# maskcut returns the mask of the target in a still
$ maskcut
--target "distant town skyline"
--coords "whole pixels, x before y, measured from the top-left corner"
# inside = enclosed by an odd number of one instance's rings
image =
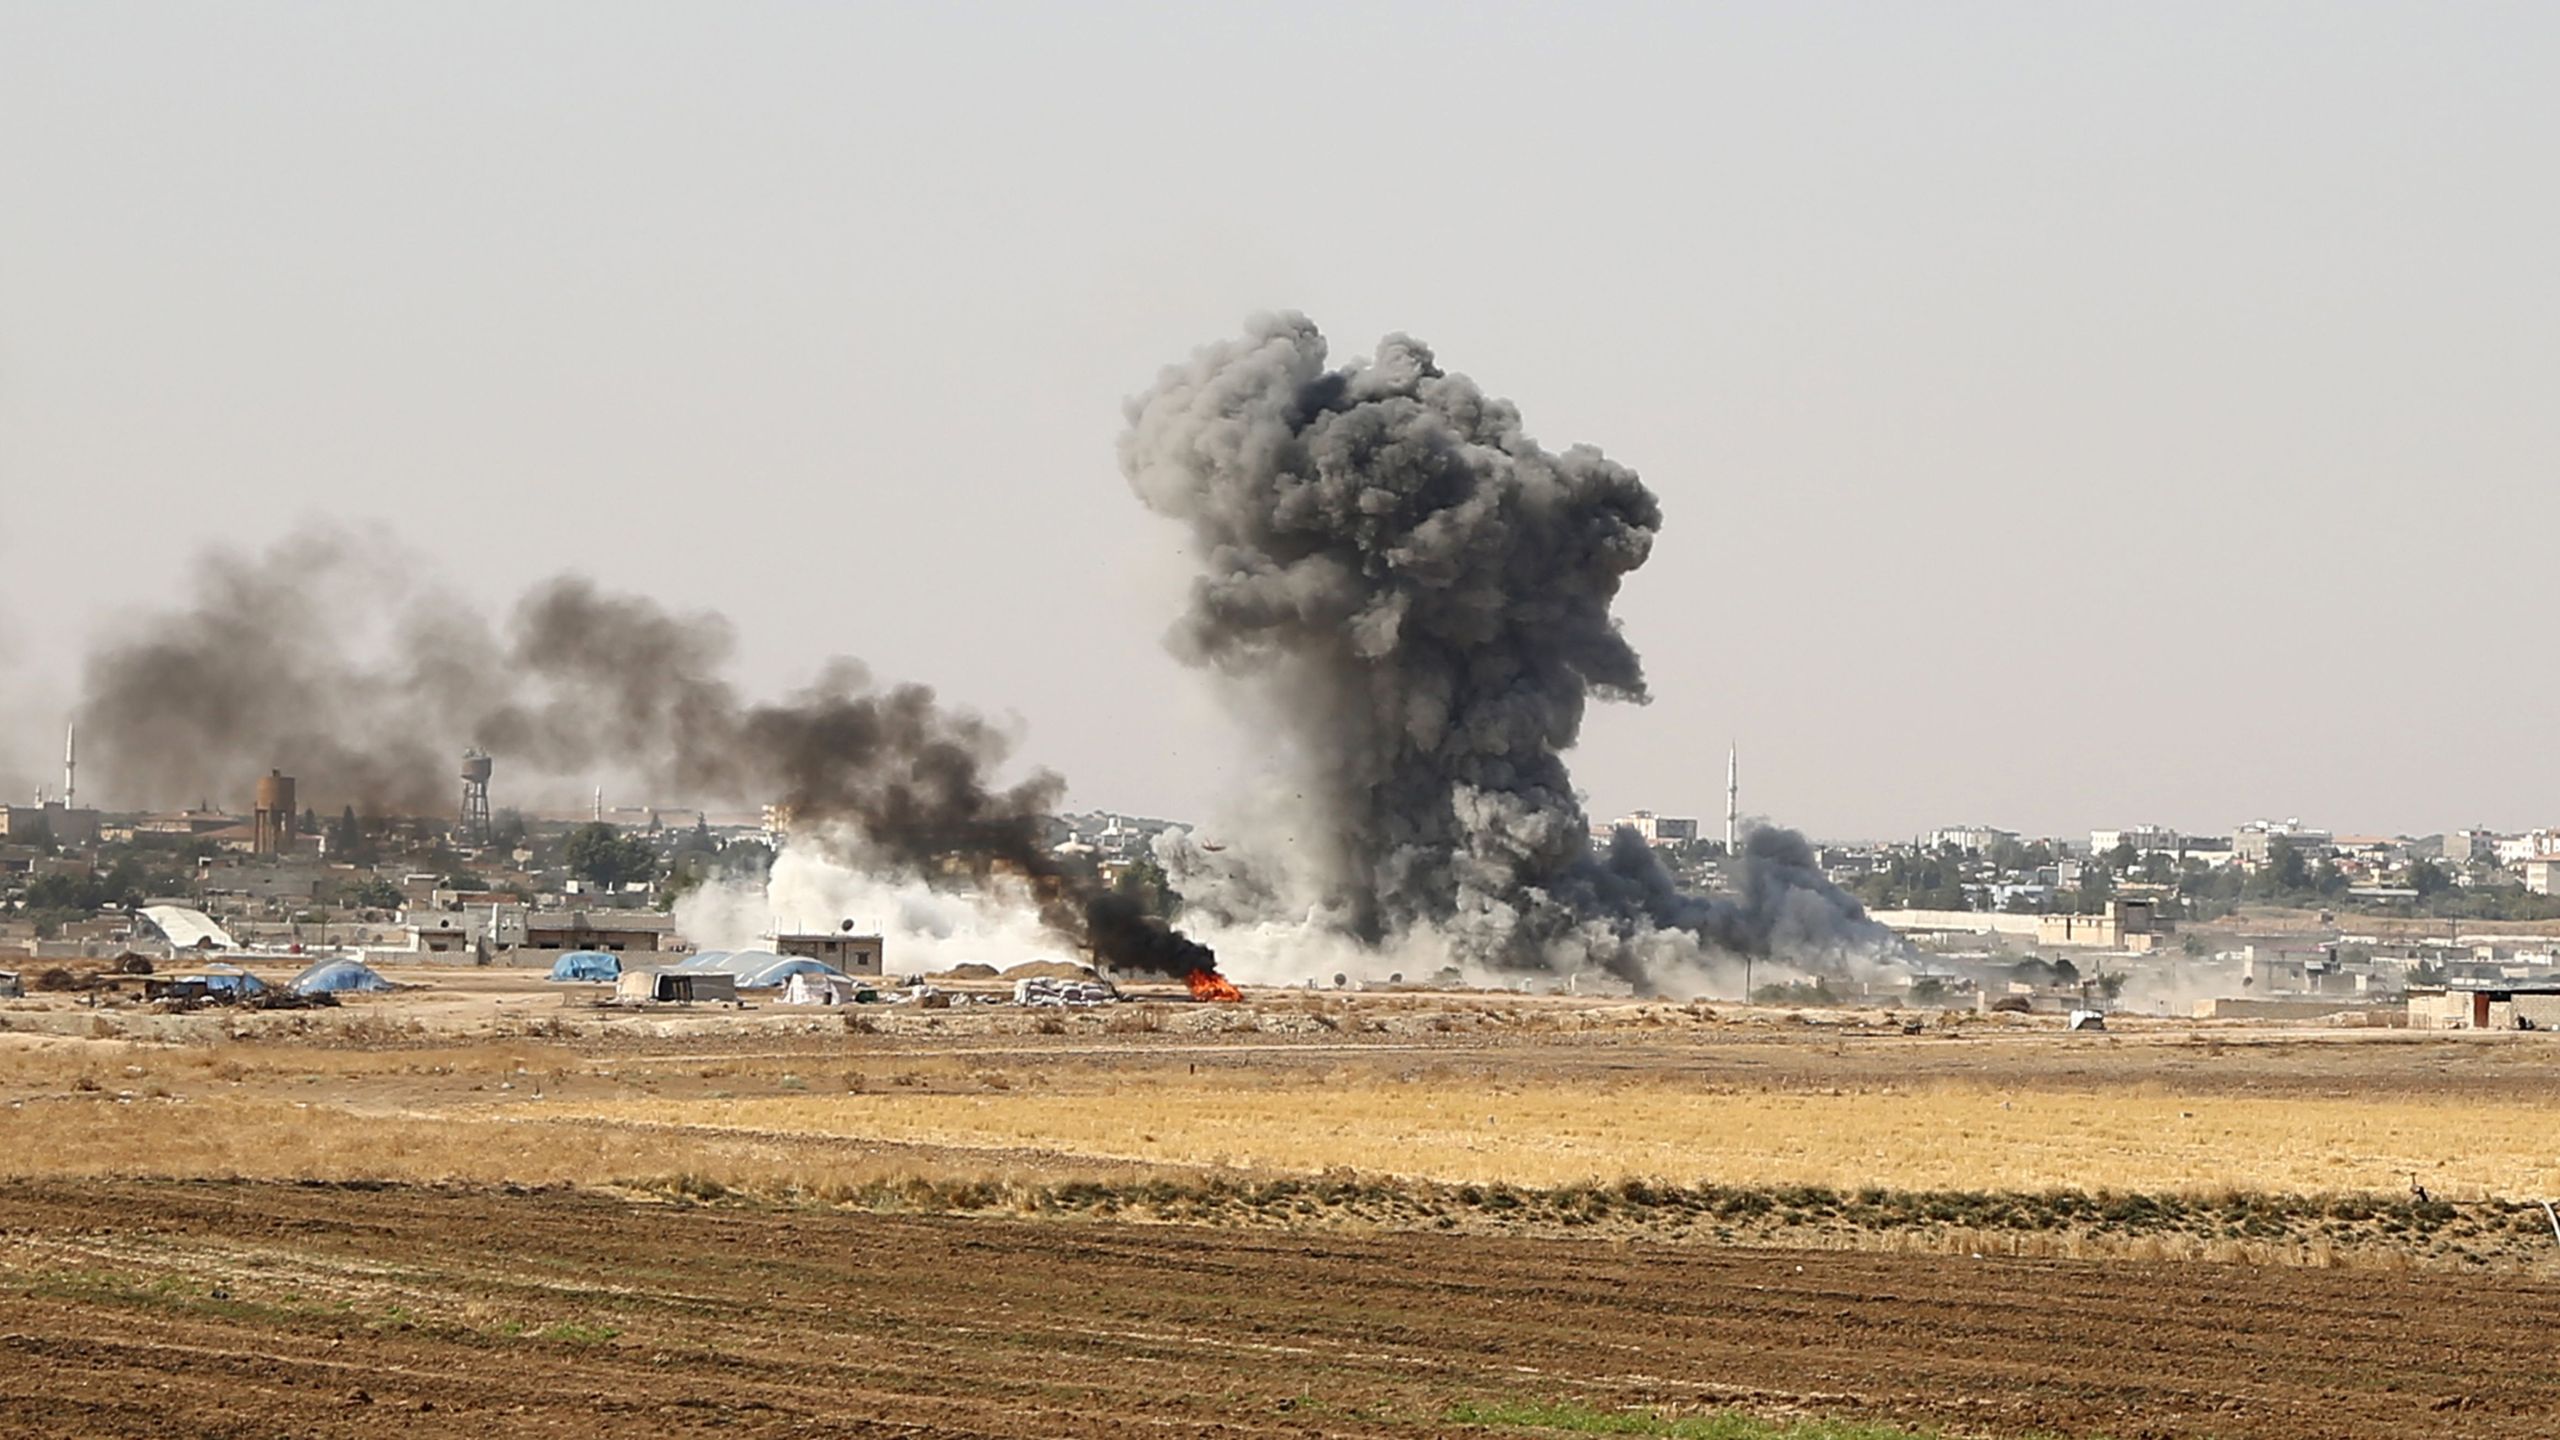
[[[1265,734],[1162,648],[1197,558],[1130,494],[1116,455],[1126,398],[1257,310],[1303,308],[1349,358],[1404,330],[1519,410],[1549,450],[1588,441],[1645,476],[1666,521],[1615,611],[1648,666],[1651,704],[1593,706],[1572,769],[1593,810],[1719,816],[1726,740],[1741,744],[1743,810],[1825,837],[1893,838],[1970,820],[2048,834],[2147,822],[2202,828],[2285,814],[2397,834],[2560,815],[2559,679],[2533,642],[2560,513],[2560,291],[2548,137],[2560,130],[2560,10],[1963,4],[1903,12],[1794,6],[1485,13],[1444,4],[1262,12],[739,4],[486,10],[0,6],[0,597],[0,783],[14,800],[50,784],[84,647],[136,607],[168,601],[205,545],[256,546],[311,517],[384,525],[461,592],[492,607],[564,568],[732,618],[748,686],[783,694],[841,653],[1020,728],[1020,759],[1064,773],[1074,803],[1201,818],[1252,802]]]

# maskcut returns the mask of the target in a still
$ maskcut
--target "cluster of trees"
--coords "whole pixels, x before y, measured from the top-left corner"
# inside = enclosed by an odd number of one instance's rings
[[[163,852],[123,845],[101,855],[99,866],[84,874],[42,874],[26,880],[13,896],[22,917],[33,922],[39,934],[50,938],[64,923],[137,907],[155,896],[184,894],[192,883],[178,867],[186,852]]]
[[[2126,980],[2125,973],[2103,971],[2091,976],[2084,976],[2077,965],[2066,956],[2048,960],[2038,956],[2031,956],[2011,968],[2011,977],[2019,982],[2048,987],[2067,988],[2076,986],[2111,1000],[2119,997]]]
[[[1966,856],[1950,847],[1936,851],[1914,854],[1897,853],[1889,857],[1884,867],[1859,878],[1850,889],[1862,902],[1872,907],[1894,907],[1937,910],[1967,910],[1975,907],[1966,890]]]
[[[1169,923],[1177,919],[1183,899],[1170,885],[1169,877],[1152,855],[1141,855],[1126,866],[1114,882],[1117,892],[1136,901],[1143,913]]]
[[[2219,918],[2244,903],[2316,907],[2349,904],[2350,879],[2331,858],[2315,860],[2288,839],[2278,837],[2270,841],[2267,864],[2246,876],[2233,867],[2214,869],[2192,864],[2177,880],[2177,892],[2187,915],[2201,919]],[[2419,914],[2436,917],[2519,921],[2560,918],[2560,897],[2531,895],[2514,884],[2457,885],[2454,869],[2423,857],[2411,862],[2396,878],[2399,884],[2415,892],[2415,901],[2400,901]]]
[[[609,823],[598,821],[582,825],[569,832],[562,843],[562,863],[571,874],[603,890],[617,890],[627,884],[656,880],[663,871],[658,848],[641,835],[626,835]]]
[[[1813,1007],[1835,1007],[1844,1003],[1843,998],[1829,987],[1827,979],[1819,977],[1811,981],[1795,981],[1762,985],[1752,989],[1750,997],[1755,1004],[1804,1008]]]
[[[2043,897],[2013,893],[2005,907],[2022,913],[2099,914],[2125,884],[2164,887],[2169,893],[2168,917],[2198,921],[2222,918],[2246,903],[2313,908],[2349,904],[2352,880],[2331,858],[2316,858],[2289,840],[2278,836],[2270,844],[2267,863],[2252,872],[2120,845],[2081,864],[2076,884]],[[1930,852],[1898,853],[1849,887],[1868,906],[1955,910],[1980,908],[1992,883],[2030,883],[2057,859],[2050,843],[2007,840],[1976,857],[1949,845]],[[2560,897],[2532,896],[2511,885],[2462,887],[2452,868],[2421,858],[2393,878],[2416,893],[2415,912],[2440,918],[2523,920],[2560,918]]]
[[[770,872],[774,857],[771,847],[758,840],[739,840],[722,847],[704,822],[679,840],[667,862],[665,881],[658,894],[658,908],[670,910],[678,899],[705,884],[720,881],[759,881]]]
[[[1929,851],[1893,854],[1882,867],[1857,880],[1849,889],[1870,907],[1903,907],[1919,909],[1972,910],[1988,902],[1983,892],[1993,883],[2033,884],[2041,871],[2056,864],[2058,858],[2051,842],[2004,839],[1979,855],[1950,844]],[[2049,906],[2024,895],[2011,897],[2008,907],[2023,914],[2049,909],[2067,913],[2101,908],[2112,890],[2106,875],[2092,881],[2085,870],[2080,892],[2057,895]]]
[[[388,879],[378,875],[370,875],[342,891],[339,896],[340,903],[355,907],[383,910],[399,910],[406,902],[406,897],[400,887]]]

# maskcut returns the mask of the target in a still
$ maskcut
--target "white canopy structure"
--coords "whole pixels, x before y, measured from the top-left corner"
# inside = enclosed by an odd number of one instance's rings
[[[174,947],[181,949],[209,949],[235,951],[243,948],[219,924],[203,911],[183,906],[162,904],[143,907],[140,913]]]

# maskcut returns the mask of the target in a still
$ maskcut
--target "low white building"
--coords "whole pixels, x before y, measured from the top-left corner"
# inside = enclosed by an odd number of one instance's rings
[[[2252,822],[2235,831],[2232,838],[2233,855],[2244,869],[2255,870],[2268,863],[2275,841],[2281,839],[2308,860],[2319,858],[2332,844],[2331,832],[2304,827],[2297,818],[2282,821],[2264,820]]]
[[[1633,829],[1648,845],[1663,846],[1694,842],[1698,837],[1698,823],[1695,819],[1660,816],[1649,810],[1639,810],[1615,820],[1613,828]]]
[[[2495,852],[2499,864],[2510,867],[2519,866],[2533,859],[2560,856],[2560,833],[2546,828],[2538,828],[2517,835],[2500,837],[2495,843]]]
[[[2145,825],[2119,829],[2090,831],[2090,855],[2103,856],[2121,846],[2129,846],[2139,855],[2154,853],[2180,854],[2185,846],[2184,837],[2176,830],[2154,825]]]

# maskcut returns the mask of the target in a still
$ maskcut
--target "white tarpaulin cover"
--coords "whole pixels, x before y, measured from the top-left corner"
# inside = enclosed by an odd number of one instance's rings
[[[218,923],[202,911],[189,907],[163,904],[143,907],[141,914],[174,946],[181,949],[204,948],[209,941],[211,947],[220,950],[239,950],[240,946]]]
[[[786,979],[780,999],[785,1004],[816,1004],[827,1005],[855,1003],[862,988],[848,976],[802,972],[792,974]]]

